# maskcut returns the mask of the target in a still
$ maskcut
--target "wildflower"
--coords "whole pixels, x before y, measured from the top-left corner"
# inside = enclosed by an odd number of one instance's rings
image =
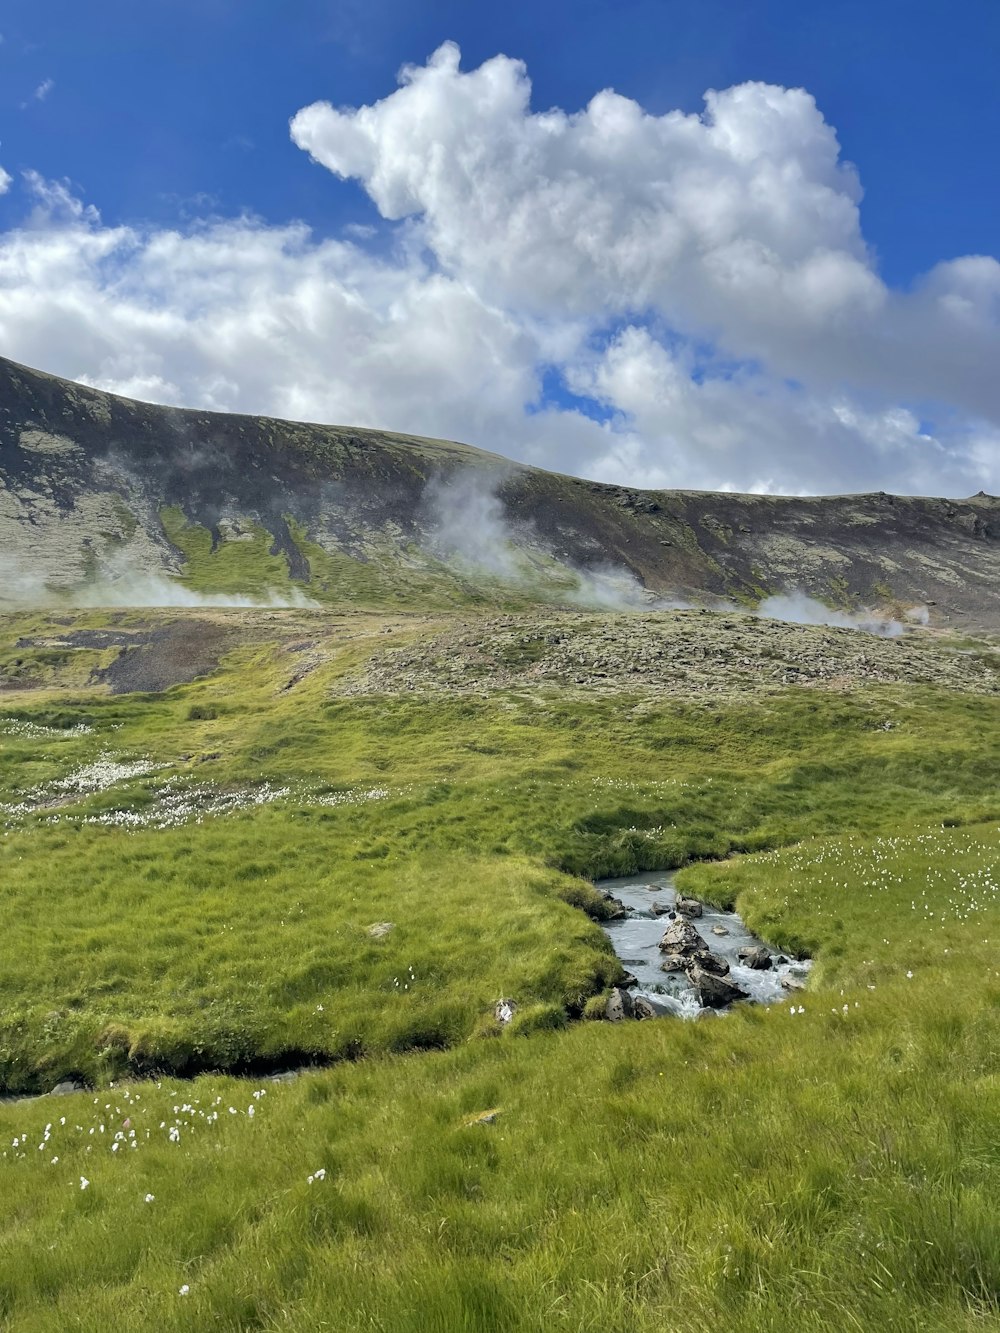
[[[906,978],[908,979],[912,979],[914,974],[913,974],[912,970],[908,970],[906,974]]]
[[[183,1284],[179,1289],[179,1295],[185,1296],[189,1293],[190,1289],[188,1284]]]
[[[321,1181],[325,1179],[326,1172],[324,1168],[320,1168],[314,1174],[307,1176],[307,1181],[310,1185],[316,1181]]]
[[[155,1201],[155,1196],[151,1193],[146,1193],[144,1200],[145,1204],[149,1204]]]
[[[248,1118],[252,1118],[255,1114],[255,1108],[252,1104],[248,1106],[247,1114]]]
[[[90,1182],[87,1178],[81,1175],[80,1178],[80,1187],[81,1191],[86,1190],[89,1186]]]
[[[58,1163],[59,1162],[59,1158],[58,1156],[54,1156],[51,1160],[51,1164],[54,1165]]]

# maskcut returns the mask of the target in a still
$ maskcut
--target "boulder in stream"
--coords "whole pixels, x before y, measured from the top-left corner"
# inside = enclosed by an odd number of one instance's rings
[[[656,1011],[652,1003],[644,995],[634,996],[634,1010],[633,1015],[636,1020],[642,1020],[656,1018]]]
[[[609,892],[603,892],[601,895],[604,905],[604,911],[603,915],[605,920],[618,920],[625,919],[628,914],[625,905],[618,899]]]
[[[700,918],[703,913],[703,906],[699,901],[689,897],[678,896],[676,900],[676,909],[678,913],[687,918]]]
[[[620,987],[615,987],[611,992],[606,1003],[605,1016],[610,1022],[619,1022],[625,1019],[634,1017],[634,1002],[633,997]]]
[[[695,991],[700,1004],[704,1007],[723,1008],[736,1001],[750,998],[747,992],[726,977],[716,975],[695,964],[688,970],[688,977]]]
[[[738,950],[738,957],[744,965],[754,970],[770,970],[772,966],[772,959],[767,949],[759,946],[744,946]]]
[[[688,956],[701,952],[707,952],[707,943],[698,932],[688,921],[678,920],[667,928],[658,946],[661,951]]]
[[[687,969],[698,967],[717,976],[727,976],[730,972],[730,964],[723,958],[705,949],[685,960]]]

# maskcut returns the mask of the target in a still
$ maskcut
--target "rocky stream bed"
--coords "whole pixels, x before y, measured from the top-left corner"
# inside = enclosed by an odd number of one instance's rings
[[[643,1018],[669,1014],[687,1018],[722,1011],[737,1002],[771,1003],[786,1000],[804,988],[811,961],[787,958],[752,934],[738,915],[677,895],[671,874],[653,873],[597,882],[596,886],[616,907],[617,916],[602,923],[632,982],[613,991],[607,1006],[608,1019]]]

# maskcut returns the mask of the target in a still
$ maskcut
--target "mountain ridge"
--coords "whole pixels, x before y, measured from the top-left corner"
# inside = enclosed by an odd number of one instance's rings
[[[983,494],[961,499],[869,494],[805,497],[680,490],[647,491],[544,471],[468,445],[400,433],[159,406],[114,395],[0,359],[0,557],[7,605],[53,600],[96,605],[110,588],[120,605],[137,580],[166,580],[194,595],[287,595],[334,605],[453,605],[523,599],[640,607],[665,599],[752,604],[795,588],[840,608],[929,606],[931,622],[1000,629],[1000,499]]]

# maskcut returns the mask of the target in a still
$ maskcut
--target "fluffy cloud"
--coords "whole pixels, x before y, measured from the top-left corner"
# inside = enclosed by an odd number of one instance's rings
[[[401,89],[374,106],[340,111],[323,102],[301,110],[290,124],[294,141],[337,175],[359,179],[386,220],[421,217],[428,245],[446,269],[462,276],[491,299],[541,314],[615,315],[652,304],[672,315],[714,316],[718,301],[755,304],[765,289],[780,318],[791,305],[802,318],[825,319],[845,309],[869,312],[885,299],[869,268],[857,216],[860,191],[854,169],[839,162],[838,142],[807,93],[751,83],[707,96],[706,114],[649,116],[633,101],[604,90],[580,114],[530,112],[530,84],[522,63],[500,56],[469,73],[460,72],[458,48],[446,43],[424,67],[404,69]]]
[[[9,190],[12,180],[10,174],[4,170],[0,165],[0,196]]]
[[[32,209],[23,227],[0,234],[0,348],[21,360],[139,398],[443,435],[560,470],[637,484],[818,492],[874,488],[959,494],[1000,487],[1000,388],[993,370],[1000,350],[1000,265],[987,256],[943,262],[906,294],[881,282],[860,232],[860,184],[812,99],[805,91],[750,84],[707,95],[704,114],[649,116],[635,102],[604,91],[578,114],[532,112],[525,67],[501,56],[466,74],[449,44],[423,67],[405,70],[398,90],[370,108],[306,107],[292,121],[293,140],[338,176],[359,180],[382,215],[381,234],[316,241],[302,225],[270,226],[252,217],[192,226],[184,231],[108,227],[64,185],[26,177]]]
[[[879,280],[859,227],[860,185],[853,167],[841,161],[837,138],[806,91],[751,83],[707,94],[704,114],[649,116],[638,104],[611,91],[600,92],[579,114],[530,111],[530,83],[523,63],[500,56],[470,72],[461,72],[457,47],[446,43],[424,67],[407,67],[398,90],[374,106],[338,110],[322,102],[300,110],[291,123],[293,140],[334,173],[360,182],[386,220],[415,219],[438,263],[496,303],[550,319],[573,313],[598,322],[654,310],[673,330],[711,341],[727,356],[764,361],[773,373],[831,387],[852,381],[885,393],[966,402],[973,410],[1000,414],[1000,383],[991,368],[1000,356],[1000,326],[996,300],[1000,263],[979,256],[941,265],[912,297],[892,292]]]

